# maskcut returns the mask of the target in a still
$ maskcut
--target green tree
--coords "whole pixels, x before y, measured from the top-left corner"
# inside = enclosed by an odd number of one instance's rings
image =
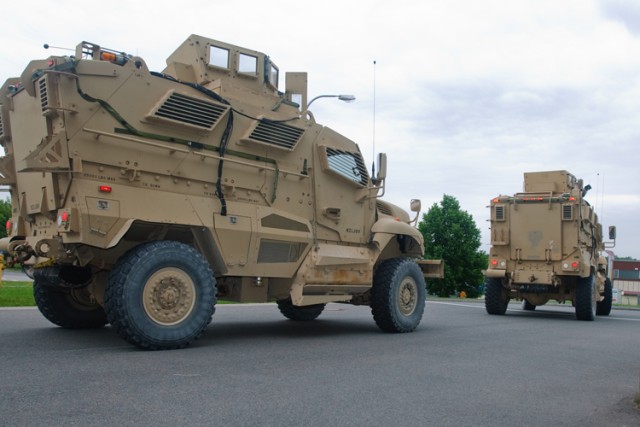
[[[8,219],[12,218],[12,211],[11,204],[10,200],[0,200],[0,238],[7,236],[6,229],[5,225]]]
[[[484,278],[482,272],[487,266],[488,255],[483,251],[478,250],[481,244],[480,231],[470,214],[461,210],[459,202],[455,197],[445,194],[440,204],[434,204],[424,215],[418,226],[425,239],[425,258],[434,259],[443,259],[445,266],[443,279],[427,279],[427,286],[430,294],[446,297],[464,291],[468,297],[474,298],[480,295],[480,291]]]
[[[615,260],[628,261],[638,261],[634,258],[629,256],[623,257],[616,256],[615,259]]]

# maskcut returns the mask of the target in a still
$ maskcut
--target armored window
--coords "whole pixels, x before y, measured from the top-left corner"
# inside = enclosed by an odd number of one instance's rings
[[[573,218],[573,205],[569,204],[564,204],[566,205],[562,205],[562,220],[572,220]]]
[[[214,66],[223,68],[228,69],[229,67],[229,51],[230,50],[215,46],[210,46],[209,59],[209,64]]]
[[[238,72],[244,74],[255,76],[257,75],[257,64],[258,60],[257,57],[241,53],[240,52],[238,60]]]
[[[270,61],[268,61],[267,78],[270,85],[277,89],[278,88],[279,78],[279,69]]]
[[[495,205],[494,208],[494,220],[499,221],[505,221],[505,206],[503,205]]]
[[[362,186],[366,186],[368,182],[368,173],[360,153],[354,153],[332,148],[326,148],[326,152],[329,169],[335,173],[345,178]]]

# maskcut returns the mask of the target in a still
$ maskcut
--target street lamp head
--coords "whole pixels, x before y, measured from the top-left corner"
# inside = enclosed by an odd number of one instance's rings
[[[354,95],[350,95],[345,94],[341,95],[338,95],[338,99],[342,101],[348,102],[352,102],[355,101],[356,97]]]

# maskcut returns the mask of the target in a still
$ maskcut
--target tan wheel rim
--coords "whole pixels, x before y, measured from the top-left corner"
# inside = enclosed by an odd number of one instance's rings
[[[163,268],[152,275],[144,286],[143,295],[143,303],[146,314],[156,323],[167,326],[178,324],[188,317],[193,310],[195,303],[195,285],[191,277],[181,270],[176,268]]]
[[[414,311],[417,305],[418,293],[418,288],[416,282],[410,277],[405,277],[402,282],[398,290],[398,306],[401,313],[406,316],[411,315]]]

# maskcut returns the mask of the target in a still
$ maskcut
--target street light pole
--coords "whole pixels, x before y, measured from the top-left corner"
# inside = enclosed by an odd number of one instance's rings
[[[357,98],[353,95],[345,94],[342,94],[338,95],[320,95],[315,97],[309,101],[307,105],[305,110],[308,110],[309,106],[316,100],[320,98],[337,98],[342,101],[347,102],[351,102],[355,100]]]

